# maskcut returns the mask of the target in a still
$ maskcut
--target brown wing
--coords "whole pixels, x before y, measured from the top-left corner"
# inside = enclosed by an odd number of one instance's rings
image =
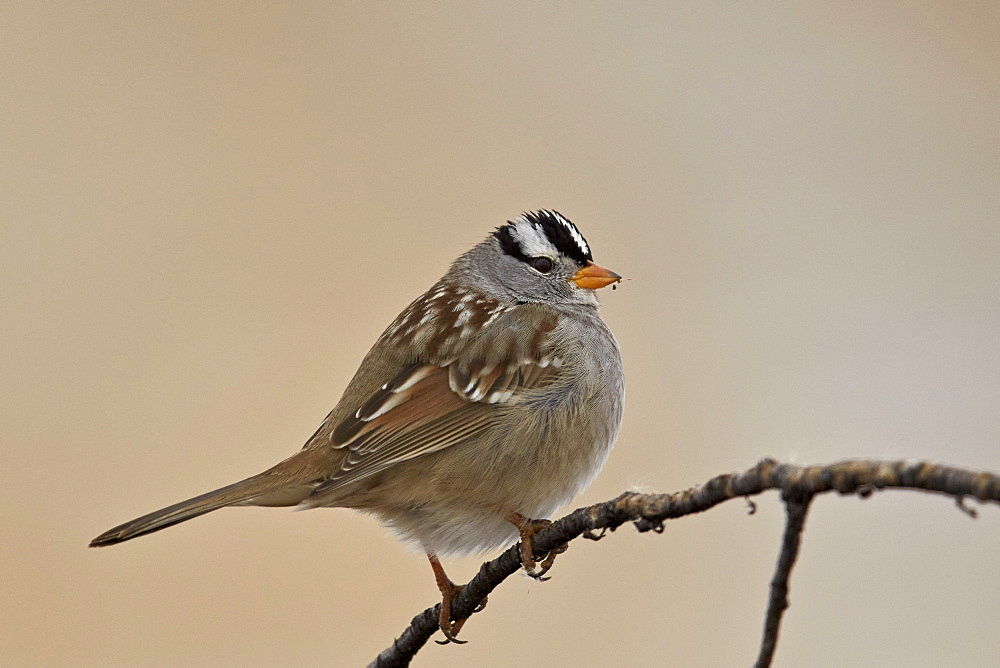
[[[557,315],[540,305],[523,305],[515,318],[511,312],[504,312],[484,326],[459,328],[460,335],[445,340],[449,345],[423,345],[423,349],[433,349],[438,359],[409,364],[394,378],[368,396],[358,409],[333,427],[329,437],[332,446],[349,450],[338,471],[314,491],[313,498],[342,486],[371,476],[396,464],[452,446],[480,433],[490,425],[497,405],[519,401],[525,392],[545,386],[557,377],[562,361],[552,355],[549,337],[556,325]]]
[[[490,424],[495,405],[515,401],[524,391],[544,386],[554,378],[561,363],[557,358],[542,357],[502,366],[487,362],[468,363],[456,361],[444,366],[421,364],[410,365],[394,379],[380,388],[353,414],[336,426],[331,437],[333,447],[349,449],[338,472],[312,492],[314,498],[344,485],[366,478],[401,462],[444,449],[479,433]]]

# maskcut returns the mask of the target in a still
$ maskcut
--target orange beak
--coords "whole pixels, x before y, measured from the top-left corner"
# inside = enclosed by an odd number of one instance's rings
[[[605,287],[613,283],[621,282],[622,277],[616,273],[598,265],[592,262],[588,262],[587,266],[583,267],[568,280],[575,283],[578,287],[594,290]]]

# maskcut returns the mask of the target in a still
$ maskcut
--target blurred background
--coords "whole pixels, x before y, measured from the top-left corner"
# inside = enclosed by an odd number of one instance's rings
[[[1000,470],[1000,10],[997,2],[776,2],[564,3],[173,2],[4,3],[0,8],[0,337],[0,570],[0,664],[57,666],[334,666],[366,664],[438,596],[429,565],[367,517],[341,510],[227,509],[113,549],[87,550],[88,539],[120,522],[257,472],[294,452],[322,421],[376,335],[462,251],[525,209],[555,208],[580,225],[599,262],[635,280],[601,294],[604,315],[622,344],[628,380],[627,414],[618,445],[601,477],[574,505],[603,501],[627,489],[675,491],[771,457],[806,464],[853,457],[920,458],[978,469]],[[751,517],[741,501],[669,524],[663,536],[623,528],[601,543],[575,542],[546,583],[510,578],[464,629],[465,647],[427,645],[414,665],[749,665],[755,657],[784,516],[778,497],[770,493]],[[823,496],[812,507],[776,659],[780,666],[993,666],[1000,662],[1000,509],[990,505],[974,522],[945,497],[887,491],[867,500]],[[457,583],[474,575],[479,558],[445,562]]]

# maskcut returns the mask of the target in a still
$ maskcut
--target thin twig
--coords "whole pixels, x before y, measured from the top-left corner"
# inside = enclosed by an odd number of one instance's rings
[[[917,490],[1000,503],[1000,476],[987,472],[979,472],[926,462],[865,460],[849,460],[829,465],[804,467],[766,459],[744,472],[719,475],[696,487],[669,494],[642,494],[627,492],[612,500],[580,509],[554,522],[534,536],[535,557],[540,559],[549,551],[584,534],[592,537],[596,531],[613,530],[627,522],[633,522],[638,531],[663,531],[664,521],[703,512],[729,499],[754,496],[768,490],[781,490],[784,499],[803,499],[831,491],[868,497],[876,490],[895,488]],[[520,569],[519,549],[515,544],[494,560],[483,563],[478,573],[452,603],[453,617],[457,619],[471,615],[479,602],[505,579]],[[435,606],[417,615],[403,633],[369,665],[374,667],[405,666],[437,630],[439,607]]]
[[[801,539],[801,535],[812,496],[808,495],[801,498],[785,499],[786,513],[786,523],[781,550],[775,572],[770,585],[770,596],[765,620],[764,633],[758,658],[755,664],[756,668],[768,668],[771,664],[776,647],[782,616],[789,605],[788,598],[788,580],[798,555]]]

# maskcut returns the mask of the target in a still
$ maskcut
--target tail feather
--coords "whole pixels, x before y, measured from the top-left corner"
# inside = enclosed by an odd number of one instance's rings
[[[118,543],[161,530],[226,506],[237,504],[274,491],[274,482],[258,477],[253,477],[169,506],[117,526],[101,534],[90,542],[89,547],[101,547]]]

